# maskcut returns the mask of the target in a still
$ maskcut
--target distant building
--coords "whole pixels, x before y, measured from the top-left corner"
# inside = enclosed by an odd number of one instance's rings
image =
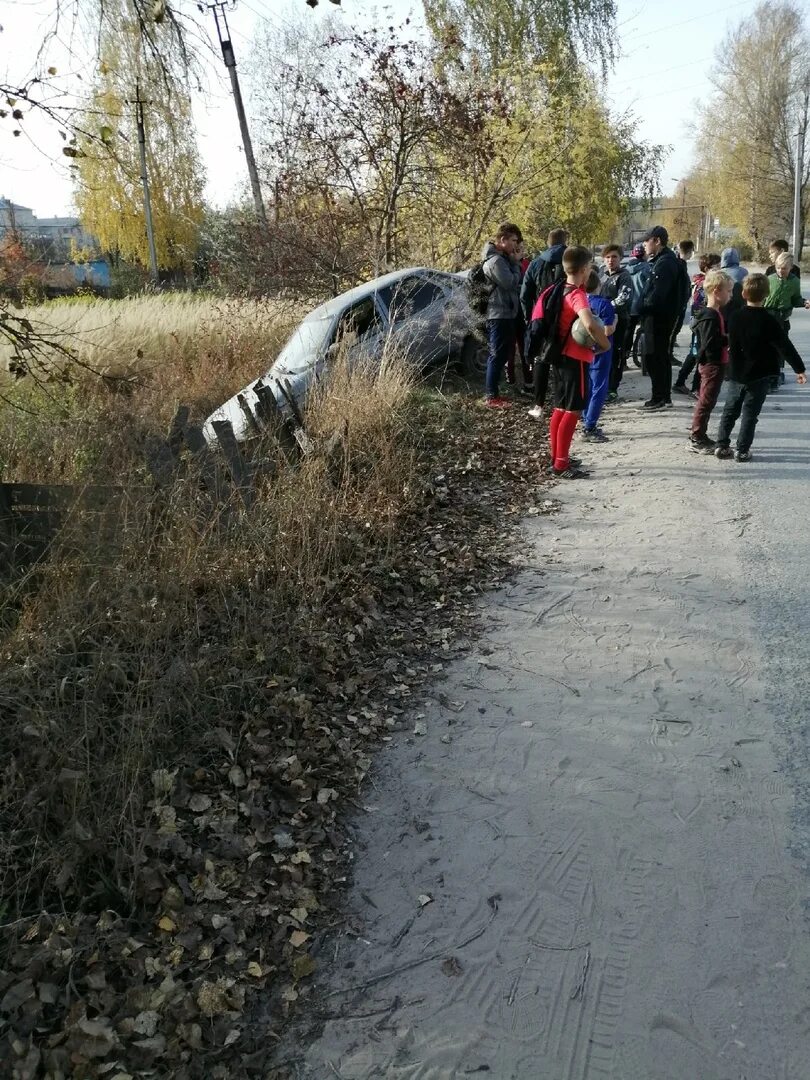
[[[73,249],[98,250],[98,243],[83,227],[78,217],[60,217],[38,218],[31,208],[16,204],[2,195],[0,199],[0,240],[9,232],[16,232],[25,243],[36,247],[39,253],[46,261],[61,262],[70,260]]]

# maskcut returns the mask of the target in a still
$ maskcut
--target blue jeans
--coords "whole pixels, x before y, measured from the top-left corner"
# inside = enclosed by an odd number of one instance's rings
[[[589,366],[590,390],[590,395],[587,407],[583,415],[583,422],[586,429],[593,429],[597,424],[609,392],[613,355],[613,348],[596,356]]]
[[[726,384],[726,398],[718,429],[717,440],[718,445],[726,447],[730,446],[731,434],[738,418],[742,417],[737,439],[737,451],[747,452],[752,445],[759,416],[769,389],[770,378],[761,378],[745,384],[729,379]]]
[[[507,362],[513,355],[516,342],[516,324],[515,319],[496,319],[486,321],[489,351],[486,375],[486,398],[495,398],[499,396],[499,381]]]

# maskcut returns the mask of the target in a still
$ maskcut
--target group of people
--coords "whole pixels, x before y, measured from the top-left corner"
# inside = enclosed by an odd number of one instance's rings
[[[786,361],[805,383],[804,364],[788,336],[793,308],[810,306],[801,296],[800,273],[784,239],[771,241],[771,264],[764,274],[747,273],[735,248],[700,256],[699,271],[692,279],[687,266],[695,247],[688,239],[672,250],[666,228],[656,225],[635,248],[625,266],[621,246],[612,243],[602,249],[602,265],[597,269],[588,248],[569,245],[565,229],[551,230],[547,249],[531,261],[524,257],[521,229],[506,222],[484,248],[481,267],[489,288],[485,314],[488,345],[486,404],[492,408],[511,408],[513,401],[500,395],[500,381],[504,374],[517,390],[534,398],[528,415],[537,420],[545,417],[550,385],[552,398],[549,426],[553,473],[560,478],[578,478],[587,475],[570,455],[571,442],[581,419],[584,441],[608,441],[598,422],[607,400],[616,400],[634,341],[651,384],[651,395],[642,407],[652,412],[672,408],[672,392],[696,397],[689,446],[694,451],[748,462],[757,421],[766,397],[783,382]],[[691,316],[692,341],[688,357],[672,384],[673,349],[688,312]],[[716,440],[708,438],[708,423],[725,379],[729,386]],[[730,435],[741,416],[734,454]]]

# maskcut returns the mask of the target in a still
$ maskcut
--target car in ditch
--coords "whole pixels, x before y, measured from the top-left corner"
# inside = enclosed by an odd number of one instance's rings
[[[310,387],[328,375],[330,361],[341,352],[350,364],[381,361],[385,350],[392,349],[422,369],[458,363],[470,378],[482,377],[487,357],[481,334],[481,316],[472,311],[465,274],[455,274],[424,268],[411,268],[390,273],[357,287],[315,308],[297,327],[268,371],[210,414],[202,430],[208,442],[216,442],[215,421],[230,421],[236,439],[242,441],[261,429],[262,408],[255,388],[269,387],[281,412],[302,410]]]

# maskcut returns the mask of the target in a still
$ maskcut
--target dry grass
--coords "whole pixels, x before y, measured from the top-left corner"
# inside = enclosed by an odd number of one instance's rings
[[[203,418],[236,391],[268,369],[303,312],[292,302],[219,300],[170,294],[119,301],[95,299],[81,303],[45,305],[25,311],[33,326],[75,353],[81,365],[71,364],[54,351],[49,378],[40,366],[37,376],[13,385],[0,383],[0,478],[43,482],[110,482],[121,476],[133,479],[147,437],[164,431],[179,402],[190,405],[194,418]],[[54,371],[68,374],[67,382],[54,377]],[[0,372],[6,368],[0,353]]]
[[[206,761],[205,740],[213,726],[236,730],[244,718],[271,699],[255,671],[283,672],[317,623],[317,615],[371,549],[383,552],[413,497],[417,455],[410,423],[411,373],[404,364],[389,362],[380,374],[342,369],[313,398],[307,419],[316,440],[339,429],[343,434],[337,461],[316,451],[295,470],[268,444],[263,455],[275,457],[276,471],[249,512],[234,505],[227,514],[212,515],[192,469],[170,489],[149,494],[138,470],[137,446],[153,389],[148,381],[136,391],[122,414],[114,397],[98,395],[93,414],[100,427],[93,440],[136,488],[113,552],[100,550],[96,527],[79,519],[66,529],[51,558],[26,581],[7,588],[0,601],[17,614],[0,659],[0,761],[0,904],[14,917],[41,910],[129,910],[135,905],[152,772]],[[63,431],[76,459],[84,426]],[[49,423],[43,416],[28,419],[31,431]],[[53,445],[50,431],[41,445]]]
[[[94,298],[71,302],[55,302],[25,309],[24,313],[36,331],[74,352],[81,361],[103,375],[121,378],[150,375],[154,368],[166,365],[184,367],[226,359],[236,364],[244,354],[254,358],[276,346],[280,333],[284,334],[306,313],[298,302],[287,300],[245,300],[216,298],[202,294],[169,293],[164,295],[145,295],[122,300]],[[10,355],[9,346],[4,342],[0,347],[0,371],[4,370]]]

